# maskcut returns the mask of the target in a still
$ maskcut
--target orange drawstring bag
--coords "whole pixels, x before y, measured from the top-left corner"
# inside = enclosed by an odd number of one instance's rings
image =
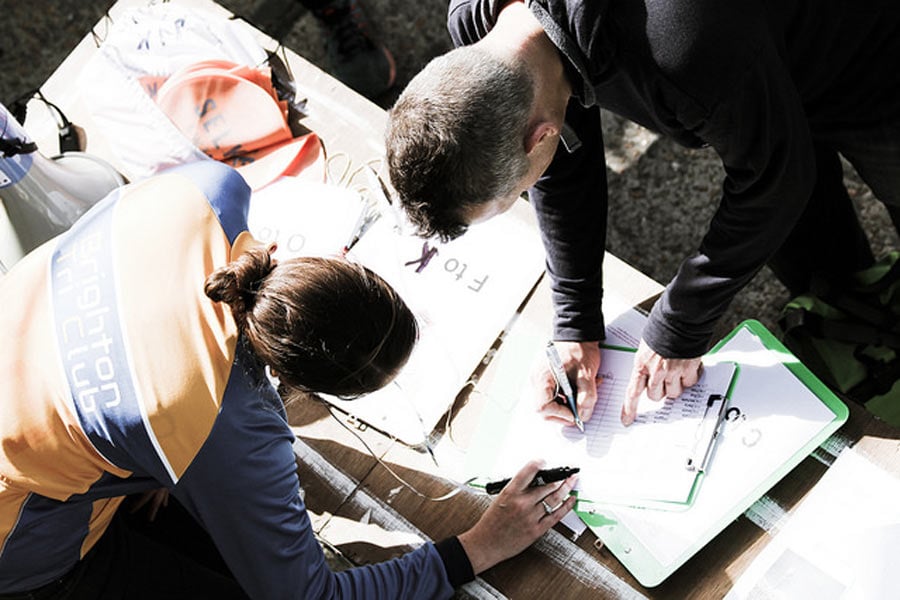
[[[325,181],[324,158],[321,142],[314,132],[294,138],[288,123],[288,103],[278,98],[268,67],[258,69],[222,60],[209,60],[195,63],[174,73],[158,89],[155,100],[158,106],[184,135],[207,156],[234,166],[245,178],[254,191],[282,176],[302,176],[318,181]]]

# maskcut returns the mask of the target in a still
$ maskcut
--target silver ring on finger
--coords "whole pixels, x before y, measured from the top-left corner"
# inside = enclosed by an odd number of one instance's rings
[[[541,502],[542,505],[547,516],[554,512],[555,508],[551,507],[546,501],[547,500],[542,499]]]

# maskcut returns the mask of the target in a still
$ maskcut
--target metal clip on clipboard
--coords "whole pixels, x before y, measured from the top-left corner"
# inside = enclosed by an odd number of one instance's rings
[[[727,396],[720,394],[711,394],[708,399],[704,413],[698,426],[695,444],[686,462],[686,469],[690,471],[706,471],[724,419]],[[718,402],[718,408],[713,407]],[[712,427],[711,434],[708,430]]]

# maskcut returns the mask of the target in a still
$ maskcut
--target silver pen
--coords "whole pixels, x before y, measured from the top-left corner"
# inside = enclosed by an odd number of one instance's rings
[[[349,238],[342,250],[342,254],[346,256],[366,232],[382,215],[379,203],[382,207],[391,205],[385,185],[377,174],[370,166],[366,165],[362,171],[367,181],[367,195],[361,198],[363,204],[360,213]]]
[[[551,372],[558,386],[562,391],[566,399],[566,402],[573,414],[575,423],[581,432],[584,433],[584,425],[580,417],[577,409],[576,398],[570,382],[563,366],[562,361],[554,344],[551,340],[547,345],[546,352]]]
[[[701,421],[698,425],[698,437],[691,454],[688,458],[686,464],[687,471],[699,471],[706,472],[711,455],[723,423],[725,412],[724,408],[727,403],[727,397],[719,394],[712,394],[708,398],[706,407]],[[702,429],[710,415],[710,410],[715,402],[720,402],[719,408],[715,415],[714,428],[706,444],[702,449],[702,455],[698,452],[701,448],[698,447],[701,441],[700,435],[703,433]]]

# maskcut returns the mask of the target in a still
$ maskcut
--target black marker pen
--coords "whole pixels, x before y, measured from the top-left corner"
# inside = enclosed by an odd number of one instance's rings
[[[529,485],[529,487],[536,487],[563,480],[574,474],[579,472],[581,468],[573,467],[561,467],[543,470],[539,470]],[[507,478],[494,482],[488,483],[485,487],[485,491],[491,495],[499,493],[511,480],[511,478]]]

